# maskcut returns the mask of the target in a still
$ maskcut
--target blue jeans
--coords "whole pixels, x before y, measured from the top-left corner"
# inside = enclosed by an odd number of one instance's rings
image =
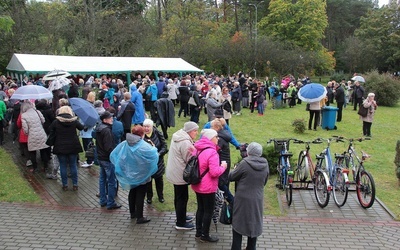
[[[115,167],[110,161],[107,161],[99,160],[100,168],[99,186],[100,200],[100,205],[106,205],[108,209],[109,208],[115,205],[116,186]]]
[[[63,187],[64,186],[68,186],[67,167],[69,164],[73,186],[78,186],[77,166],[77,159],[78,155],[76,154],[70,154],[66,155],[62,154],[58,154],[57,156],[59,161],[61,178]]]

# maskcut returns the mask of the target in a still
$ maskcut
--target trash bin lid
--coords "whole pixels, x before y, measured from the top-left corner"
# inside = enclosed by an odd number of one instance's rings
[[[339,109],[336,107],[330,106],[327,106],[323,107],[324,110],[335,111]]]

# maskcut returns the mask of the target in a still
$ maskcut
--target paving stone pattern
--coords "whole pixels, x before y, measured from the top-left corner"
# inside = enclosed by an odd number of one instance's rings
[[[44,205],[10,203],[0,202],[0,249],[139,249],[230,249],[231,239],[231,226],[218,224],[216,229],[212,223],[211,234],[219,235],[219,243],[202,243],[195,241],[195,231],[180,232],[174,229],[175,214],[171,212],[158,212],[150,205],[145,204],[145,214],[150,216],[152,220],[149,224],[137,225],[134,219],[130,221],[127,200],[127,192],[120,190],[118,200],[123,205],[122,209],[110,211],[100,207],[96,195],[98,184],[98,172],[96,167],[85,169],[79,167],[79,191],[62,191],[60,180],[47,180],[43,172],[32,174],[27,172],[24,158],[19,155],[19,151],[16,144],[6,140],[4,147],[10,152],[24,175],[44,201]],[[287,207],[284,196],[281,197],[281,209],[285,216],[278,217],[268,216],[264,217],[264,232],[257,240],[257,249],[400,249],[400,222],[396,222],[380,203],[376,202],[371,209],[362,209],[358,203],[355,192],[351,192],[347,203],[341,208],[337,208],[332,199],[326,208],[322,209],[317,205],[312,190],[294,190],[292,207]],[[243,238],[243,249],[247,239]],[[167,181],[164,185],[171,185]]]

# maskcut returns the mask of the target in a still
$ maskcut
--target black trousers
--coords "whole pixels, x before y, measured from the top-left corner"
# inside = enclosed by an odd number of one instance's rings
[[[147,200],[152,200],[153,196],[153,190],[152,185],[153,181],[152,181],[153,179],[155,180],[156,190],[158,198],[159,199],[164,199],[163,192],[164,183],[163,180],[163,176],[156,178],[154,178],[153,177],[149,183],[147,183]]]
[[[178,112],[178,117],[180,117],[183,110],[184,114],[184,118],[185,117],[188,115],[189,111],[188,109],[189,109],[188,105],[189,106],[187,101],[185,102],[181,101],[180,104],[180,108]]]
[[[191,116],[190,121],[197,123],[199,123],[200,110],[199,108],[192,105],[190,105],[190,114]]]
[[[310,115],[309,120],[308,129],[311,129],[312,123],[314,118],[314,124],[313,129],[316,129],[319,123],[320,114],[320,110],[310,110],[309,113]]]
[[[372,123],[364,121],[363,122],[363,135],[366,136],[371,136],[371,129]]]
[[[186,222],[186,216],[188,199],[189,199],[188,189],[188,185],[186,184],[184,185],[174,185],[174,203],[176,215],[177,222],[176,223],[177,226],[185,226]]]
[[[136,219],[139,219],[143,217],[143,214],[144,200],[147,188],[147,184],[145,184],[134,188],[129,191],[128,200],[131,217],[136,217]]]
[[[241,250],[242,240],[242,235],[237,232],[233,229],[232,228],[233,234],[233,239],[232,243],[231,250]],[[246,250],[255,250],[256,248],[257,237],[251,238],[252,237],[248,237],[247,241],[247,245]]]
[[[342,118],[342,114],[344,103],[345,102],[337,102],[337,109],[338,107],[337,116],[337,120],[335,121],[340,122],[341,122]]]
[[[208,194],[204,194],[196,193],[197,201],[196,223],[196,235],[201,235],[207,237],[209,236],[210,227],[215,204],[215,193]]]
[[[354,101],[354,110],[357,110],[357,106],[358,108],[362,103],[363,102],[362,98],[355,98]]]

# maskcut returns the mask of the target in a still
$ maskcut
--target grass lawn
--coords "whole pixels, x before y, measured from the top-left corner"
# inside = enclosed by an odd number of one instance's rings
[[[307,131],[303,134],[295,134],[291,124],[293,120],[300,118],[308,122],[308,114],[305,110],[305,103],[291,108],[284,108],[272,111],[269,104],[266,109],[265,115],[261,117],[257,116],[257,112],[251,114],[248,109],[244,109],[241,116],[234,116],[230,121],[230,127],[240,143],[256,141],[265,146],[269,138],[298,138],[304,140],[311,140],[318,137],[327,138],[333,135],[340,135],[350,138],[362,136],[362,122],[349,105],[343,112],[343,121],[337,124],[337,130],[326,131],[320,128],[316,131]],[[372,156],[365,164],[366,169],[371,172],[375,180],[377,193],[377,197],[400,219],[400,186],[395,174],[395,168],[394,163],[396,142],[400,139],[397,125],[400,117],[400,105],[392,108],[384,107],[378,107],[372,127],[372,140],[354,144],[358,152],[365,151]],[[6,154],[4,150],[0,148],[0,159],[2,163],[0,167],[0,201],[19,202],[40,202],[38,198],[12,161],[11,157]],[[271,176],[265,189],[265,215],[282,215],[279,206],[275,184],[276,176]],[[167,202],[163,204],[154,201],[154,206],[161,211],[174,211],[173,202]],[[165,200],[173,201],[173,186],[165,179]],[[174,132],[183,127],[184,122],[190,119],[182,117],[176,119],[176,127],[169,129],[170,138]],[[291,143],[290,150],[293,154],[293,160],[297,160],[298,152],[305,146]],[[331,146],[332,152],[342,152],[347,148],[347,144],[339,143],[333,143]],[[188,211],[196,211],[195,196],[191,190]],[[232,146],[231,151],[232,163],[240,160],[239,151]],[[324,145],[312,145],[311,154],[315,155],[323,149]],[[206,115],[202,112],[201,116],[200,127],[206,122]],[[230,188],[233,189],[233,183]]]

